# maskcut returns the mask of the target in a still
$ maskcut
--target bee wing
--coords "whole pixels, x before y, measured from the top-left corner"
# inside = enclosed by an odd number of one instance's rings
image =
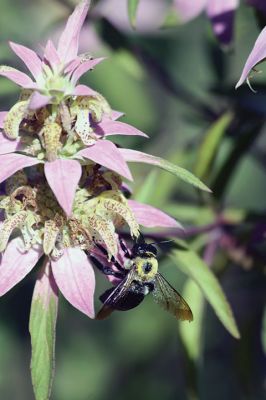
[[[166,310],[175,316],[177,319],[182,320],[193,321],[193,316],[192,312],[187,302],[183,298],[167,281],[160,273],[157,273],[155,277],[154,282],[155,283],[153,292],[154,300]]]
[[[132,268],[127,275],[113,290],[104,302],[104,304],[98,313],[97,312],[96,318],[97,320],[101,320],[107,318],[114,310],[115,312],[115,306],[119,299],[120,299],[126,295],[130,286],[132,283],[135,277],[135,272]]]

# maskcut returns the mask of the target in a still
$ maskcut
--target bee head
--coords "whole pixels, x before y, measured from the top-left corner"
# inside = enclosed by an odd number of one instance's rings
[[[136,270],[137,274],[139,277],[141,281],[149,281],[153,280],[158,271],[158,262],[156,258],[153,256],[143,258],[139,256],[134,259],[134,263]]]
[[[138,243],[133,247],[133,251],[132,251],[135,256],[146,257],[156,257],[157,255],[157,249],[154,245],[143,242],[144,243]]]

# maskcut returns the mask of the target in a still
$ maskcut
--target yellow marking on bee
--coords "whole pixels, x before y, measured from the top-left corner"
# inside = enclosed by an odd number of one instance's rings
[[[137,256],[134,260],[134,264],[138,275],[142,282],[143,281],[149,281],[153,280],[158,271],[158,262],[157,260],[154,256],[146,258],[138,257]]]

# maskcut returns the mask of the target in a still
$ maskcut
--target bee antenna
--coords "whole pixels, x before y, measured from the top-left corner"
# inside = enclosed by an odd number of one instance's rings
[[[167,243],[172,242],[175,240],[173,239],[169,240],[167,240],[158,242],[154,242],[150,243],[149,244],[153,245]]]

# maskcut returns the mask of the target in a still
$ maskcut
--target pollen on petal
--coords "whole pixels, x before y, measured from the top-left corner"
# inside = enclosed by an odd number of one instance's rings
[[[5,220],[1,226],[0,237],[0,252],[4,251],[8,243],[10,236],[14,229],[22,225],[25,221],[27,217],[27,213],[24,211],[22,211]]]
[[[49,220],[45,222],[44,230],[43,245],[44,254],[49,255],[53,249],[55,245],[56,241],[59,231],[59,229],[56,224],[55,221],[51,220]]]
[[[48,160],[48,161],[52,161],[56,160],[58,151],[61,147],[61,143],[60,140],[62,129],[60,125],[55,122],[51,122],[49,121],[47,122],[46,122],[43,128],[40,133],[41,136],[43,136],[44,143],[46,151],[46,156]]]
[[[127,205],[128,204],[123,204],[123,203],[113,199],[109,198],[110,199],[106,199],[102,200],[102,204],[103,206],[109,213],[114,214],[121,217],[123,222],[121,223],[123,224],[125,220],[130,229],[131,235],[133,237],[138,237],[139,235],[139,226],[135,218],[133,213]],[[117,224],[119,224],[117,220]]]
[[[4,131],[4,132],[9,139],[15,139],[18,137],[19,133],[19,128],[22,121],[25,116],[27,109],[28,101],[20,101],[14,105],[8,113],[4,120],[4,125],[3,123]]]
[[[109,254],[115,256],[117,253],[117,243],[115,231],[114,226],[112,223],[99,216],[94,215],[94,216],[89,217],[87,220],[90,227],[93,233],[98,234],[105,244],[107,248]],[[96,239],[98,239],[99,240],[100,239],[96,237]]]

